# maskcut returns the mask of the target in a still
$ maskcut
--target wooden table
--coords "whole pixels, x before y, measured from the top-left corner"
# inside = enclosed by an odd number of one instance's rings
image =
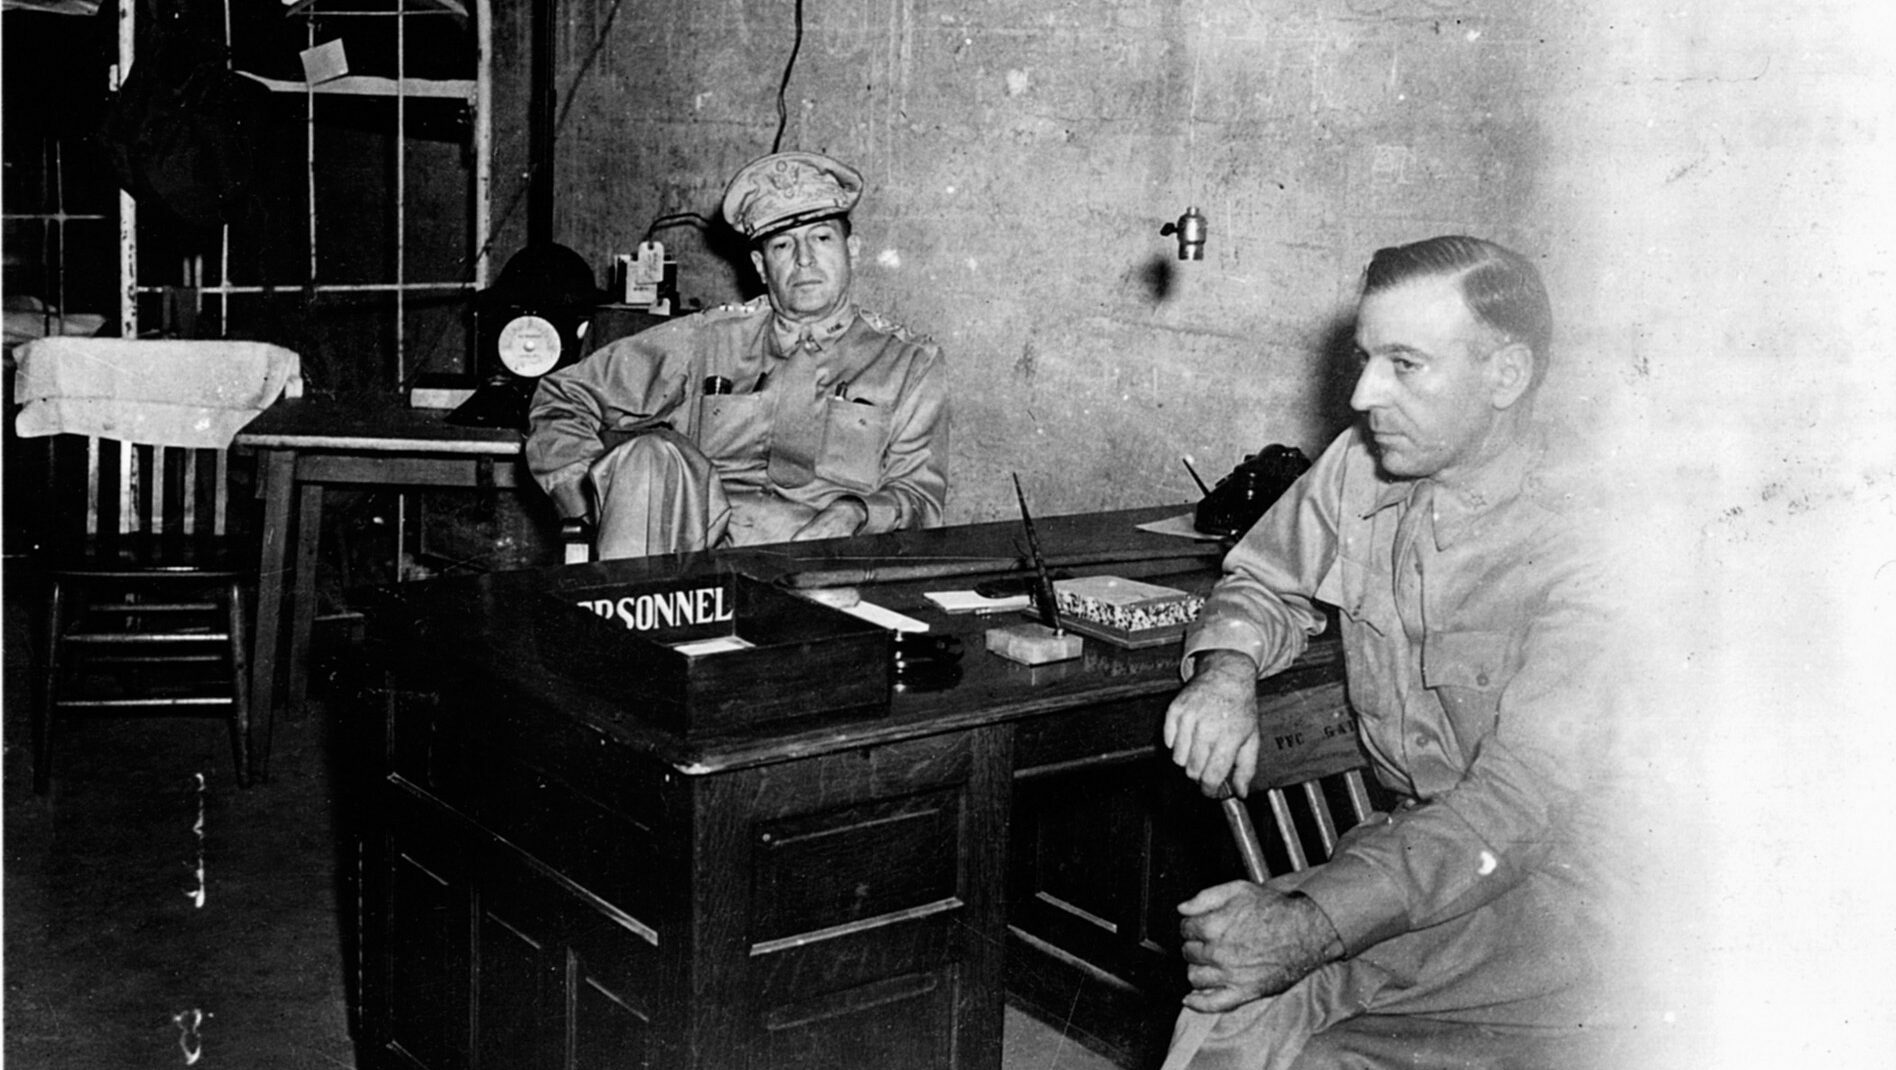
[[[1003,991],[1057,1012],[1059,1022],[1143,1056],[1171,1019],[1183,981],[1173,906],[1204,886],[1241,875],[1221,817],[1156,746],[1159,721],[1178,685],[1176,645],[1132,651],[1087,639],[1082,660],[1030,668],[985,653],[982,634],[994,619],[940,613],[921,592],[970,586],[980,577],[909,579],[916,568],[1006,566],[1016,555],[1017,524],[989,525],[431,581],[389,589],[369,620],[390,681],[364,794],[360,999],[364,1066],[928,1067],[991,1070],[999,1066]],[[597,689],[558,667],[539,604],[718,567],[764,579],[857,571],[862,596],[962,639],[961,676],[942,690],[897,690],[887,714],[690,739],[643,720],[639,694]],[[1289,671],[1259,685],[1266,738],[1262,786],[1359,765],[1333,645],[1319,643]],[[1040,520],[1041,538],[1055,557],[1154,556],[1072,569],[1206,589],[1215,577],[1218,548],[1136,531],[1132,524],[1179,508]]]
[[[524,435],[511,429],[462,427],[446,423],[444,411],[410,409],[391,399],[335,399],[312,397],[282,401],[263,412],[237,435],[233,443],[259,452],[259,492],[265,502],[255,643],[251,669],[252,722],[263,725],[263,738],[256,752],[257,776],[267,776],[285,592],[293,611],[286,661],[286,704],[295,709],[301,706],[307,690],[307,656],[315,609],[315,584],[325,486],[335,485],[376,487],[509,488],[527,478],[518,470]]]

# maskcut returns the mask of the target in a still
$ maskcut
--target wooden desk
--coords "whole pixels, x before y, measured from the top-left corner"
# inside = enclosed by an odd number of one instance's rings
[[[251,669],[252,722],[263,725],[263,738],[254,756],[258,778],[267,777],[285,589],[293,585],[285,703],[299,708],[307,691],[307,655],[315,609],[315,583],[325,486],[488,488],[515,486],[525,475],[516,471],[524,438],[511,429],[458,427],[445,422],[443,411],[409,409],[390,399],[337,400],[311,397],[281,401],[265,411],[234,438],[235,444],[259,452],[259,492],[265,502],[255,646]]]
[[[1121,1027],[1129,1050],[1169,1024],[1183,980],[1173,906],[1201,888],[1241,874],[1218,807],[1201,797],[1156,745],[1161,714],[1178,686],[1176,646],[1129,651],[1087,639],[1082,660],[1030,669],[985,653],[982,634],[992,619],[939,613],[921,594],[977,579],[866,583],[863,596],[963,639],[961,678],[945,690],[896,692],[887,715],[690,741],[641,721],[639,695],[596,692],[553,668],[524,624],[529,600],[727,565],[766,580],[814,570],[869,569],[886,578],[916,565],[1014,557],[1018,526],[1008,523],[673,558],[621,561],[401,585],[371,612],[370,634],[391,675],[364,813],[360,991],[364,1066],[868,1067],[994,1070],[999,1064],[1004,987],[1056,1010],[1063,1025],[1097,1015],[1096,1037]],[[1322,645],[1260,688],[1267,741],[1262,786],[1359,764],[1333,646]],[[1218,549],[1135,531],[1132,523],[1178,511],[1176,507],[1040,521],[1050,553],[1179,553],[1185,557],[1073,570],[1142,576],[1202,590],[1214,580]]]

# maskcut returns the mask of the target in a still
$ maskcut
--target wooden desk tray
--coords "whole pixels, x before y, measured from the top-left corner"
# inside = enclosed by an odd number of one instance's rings
[[[1203,598],[1178,589],[1111,576],[1093,576],[1054,581],[1062,624],[1075,632],[1126,648],[1145,648],[1177,642],[1203,606]]]
[[[746,731],[780,722],[886,716],[892,688],[891,633],[844,612],[787,593],[743,575],[726,573],[679,580],[573,589],[540,598],[535,630],[540,658],[547,668],[597,691],[627,700],[625,708],[650,724],[690,737]],[[741,641],[743,647],[696,654],[678,647],[708,640]]]

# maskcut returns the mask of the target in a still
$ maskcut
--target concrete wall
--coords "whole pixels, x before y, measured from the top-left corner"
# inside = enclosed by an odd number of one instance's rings
[[[862,168],[871,188],[858,213],[865,301],[942,341],[950,357],[957,406],[950,522],[1012,516],[1011,470],[1045,513],[1196,499],[1182,455],[1212,479],[1271,441],[1318,450],[1347,417],[1333,342],[1362,264],[1377,245],[1466,229],[1538,250],[1548,243],[1533,204],[1546,135],[1538,118],[1545,31],[1506,2],[1447,5],[1416,0],[1023,2],[812,0],[788,90],[782,147],[825,150]],[[724,179],[772,144],[776,93],[795,36],[791,0],[623,6],[572,98],[557,157],[556,234],[600,265],[633,245],[653,217],[682,210],[715,216]],[[735,296],[748,281],[689,229],[660,235],[679,250],[683,293],[713,303]],[[568,0],[559,45],[562,87],[584,61],[613,6]],[[1206,260],[1182,263],[1159,229],[1194,204],[1210,219]]]

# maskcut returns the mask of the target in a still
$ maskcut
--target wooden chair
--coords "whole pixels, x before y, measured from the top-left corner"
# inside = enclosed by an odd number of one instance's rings
[[[282,392],[301,392],[296,354],[260,343],[45,339],[18,350],[21,435],[45,443],[45,493],[36,526],[48,585],[44,648],[33,719],[34,790],[42,795],[50,788],[52,743],[62,719],[75,715],[217,715],[228,722],[238,784],[250,781],[247,590],[255,588],[257,545],[232,532],[229,450],[217,447]]]
[[[50,784],[52,736],[61,718],[77,714],[164,715],[213,713],[228,720],[237,783],[249,785],[249,711],[245,590],[255,586],[254,545],[228,536],[228,453],[223,450],[157,446],[63,434],[52,440],[50,513],[74,523],[49,541],[45,661],[33,728],[35,793],[45,794]]]

